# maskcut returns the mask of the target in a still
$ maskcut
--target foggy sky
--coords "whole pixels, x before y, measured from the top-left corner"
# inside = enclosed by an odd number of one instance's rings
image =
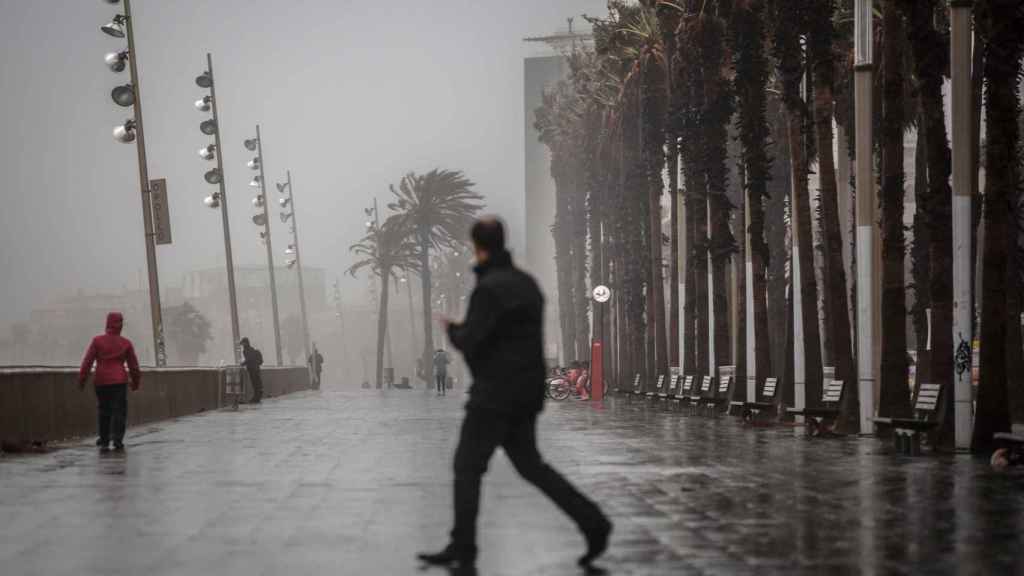
[[[510,224],[514,246],[522,246],[523,152],[522,57],[531,51],[520,39],[564,28],[567,16],[605,13],[605,0],[143,0],[135,0],[133,6],[150,178],[167,178],[174,244],[157,248],[161,285],[178,285],[183,272],[223,265],[223,245],[219,213],[204,206],[201,199],[216,190],[201,177],[213,164],[200,160],[195,151],[213,140],[197,131],[204,117],[191,104],[204,93],[192,81],[204,68],[206,51],[214,57],[235,265],[265,265],[264,251],[251,221],[253,188],[246,186],[253,173],[244,165],[252,156],[241,144],[261,124],[269,196],[277,200],[272,184],[292,169],[305,265],[327,268],[329,280],[342,275],[350,260],[347,247],[364,233],[362,210],[408,170],[423,172],[436,166],[464,170],[487,198],[488,211],[502,214]],[[144,286],[145,260],[135,147],[114,142],[110,130],[131,114],[110,102],[110,88],[129,81],[128,73],[112,74],[103,64],[104,53],[124,49],[124,41],[106,36],[98,30],[118,9],[98,0],[0,0],[0,219],[0,331],[27,317],[32,308],[77,291],[99,292]],[[282,265],[288,229],[273,215],[275,258]],[[342,284],[355,291],[366,283]]]

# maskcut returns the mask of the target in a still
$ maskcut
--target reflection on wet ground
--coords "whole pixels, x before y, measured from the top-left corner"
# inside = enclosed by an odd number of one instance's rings
[[[7,575],[212,574],[417,574],[413,553],[444,544],[450,519],[450,458],[461,413],[461,395],[438,398],[420,391],[313,393],[272,400],[259,407],[201,415],[129,432],[127,455],[99,455],[87,440],[51,454],[0,459],[0,572]],[[579,402],[550,404],[542,420],[541,440],[546,457],[604,505],[617,522],[610,553],[602,565],[609,574],[1024,574],[1024,472],[993,473],[984,460],[963,456],[898,457],[877,439],[808,439],[792,428],[749,428],[732,419],[691,416],[612,401],[602,408]],[[504,457],[496,457],[484,487],[480,575],[579,575],[572,562],[583,546],[572,525],[515,474]]]

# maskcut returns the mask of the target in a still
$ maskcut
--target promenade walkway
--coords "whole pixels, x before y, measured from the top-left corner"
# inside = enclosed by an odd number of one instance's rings
[[[450,464],[463,398],[460,392],[441,399],[421,391],[327,391],[271,399],[261,406],[204,414],[129,431],[127,455],[102,455],[86,440],[48,454],[0,457],[0,571],[4,576],[115,575],[419,575],[414,552],[444,545],[450,520]],[[615,575],[774,574],[1024,574],[1024,472],[992,472],[984,461],[969,457],[899,457],[876,439],[809,440],[788,428],[750,428],[731,418],[710,419],[611,402],[602,408],[574,401],[549,404],[541,421],[541,444],[547,458],[605,506],[617,525],[603,568]],[[572,525],[517,476],[503,455],[498,455],[486,480],[481,525],[480,575],[579,575],[573,561],[584,546]]]

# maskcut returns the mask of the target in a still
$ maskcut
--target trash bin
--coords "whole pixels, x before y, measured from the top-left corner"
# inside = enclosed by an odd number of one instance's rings
[[[244,384],[242,367],[238,366],[230,366],[225,368],[224,373],[224,392],[225,404],[230,403],[236,410],[244,391]]]

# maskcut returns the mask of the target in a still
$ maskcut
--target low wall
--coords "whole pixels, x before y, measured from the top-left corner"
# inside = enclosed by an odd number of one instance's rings
[[[28,368],[0,369],[0,443],[20,445],[96,434],[96,400],[91,384],[81,391],[77,388],[77,368]],[[144,368],[141,389],[136,392],[129,392],[128,425],[133,426],[217,409],[230,403],[223,393],[225,368]],[[307,367],[263,367],[264,398],[310,389],[310,382]],[[245,378],[246,399],[252,396],[247,378]]]

